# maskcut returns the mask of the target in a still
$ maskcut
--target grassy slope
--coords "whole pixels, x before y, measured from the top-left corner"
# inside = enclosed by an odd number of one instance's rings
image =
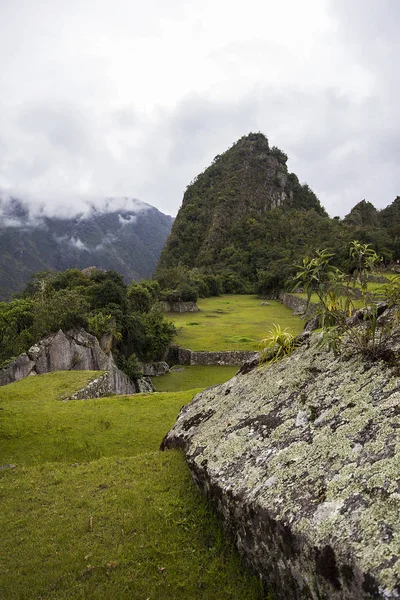
[[[152,379],[154,385],[157,391],[170,392],[181,390],[189,390],[195,387],[205,388],[214,385],[222,383],[232,378],[238,370],[238,366],[203,366],[198,365],[194,366],[178,366],[173,370],[166,374]]]
[[[259,341],[274,323],[278,323],[284,328],[288,327],[292,333],[299,333],[305,324],[298,318],[292,315],[292,311],[277,301],[268,301],[270,306],[261,306],[262,301],[257,296],[241,295],[223,295],[223,296],[204,299],[197,301],[201,312],[197,313],[172,314],[168,313],[167,317],[172,320],[178,331],[174,342],[183,347],[195,350],[257,350]]]
[[[84,385],[90,374],[82,372],[64,372],[26,379],[0,389],[0,465],[13,463],[15,468],[0,470],[0,528],[2,532],[0,559],[0,597],[9,599],[113,598],[138,600],[237,599],[258,599],[262,597],[260,583],[244,571],[237,556],[222,534],[212,514],[194,486],[182,455],[177,451],[157,452],[161,439],[174,420],[180,407],[191,399],[193,392],[115,397],[97,400],[61,402],[58,397]]]

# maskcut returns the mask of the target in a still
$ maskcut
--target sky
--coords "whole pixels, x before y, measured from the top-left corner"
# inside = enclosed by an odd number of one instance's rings
[[[28,198],[32,206],[42,204],[50,214],[79,212],[83,200],[117,196],[137,198],[175,216],[188,183],[244,134],[261,131],[289,156],[288,168],[311,186],[331,216],[344,216],[363,198],[382,209],[400,195],[400,120],[399,99],[400,7],[399,0],[151,0],[0,0],[0,189]]]

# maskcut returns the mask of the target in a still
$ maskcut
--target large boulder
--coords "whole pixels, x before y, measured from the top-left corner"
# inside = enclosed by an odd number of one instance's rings
[[[35,369],[37,373],[44,373],[62,370],[107,370],[115,366],[111,353],[107,354],[102,350],[96,337],[90,334],[83,329],[75,331],[71,331],[66,334],[61,330],[43,339],[29,349],[27,353],[31,360],[35,362]]]
[[[82,370],[107,371],[107,377],[100,379],[98,385],[90,384],[90,386],[79,391],[82,398],[95,397],[112,393],[119,394],[132,394],[144,391],[149,392],[154,391],[151,381],[145,377],[132,381],[121,371],[117,368],[111,352],[106,353],[101,347],[96,337],[82,329],[65,332],[61,330],[41,340],[30,348],[27,353],[21,355],[0,371],[0,385],[4,385],[18,380],[30,374],[40,374],[57,371],[68,370]],[[93,392],[94,396],[89,396]]]
[[[358,356],[342,359],[321,348],[314,334],[295,353],[279,362],[238,374],[225,384],[213,387],[199,394],[181,412],[175,425],[163,441],[162,448],[183,448],[195,481],[213,503],[246,559],[276,593],[275,597],[287,600],[324,600],[399,599],[400,592],[400,379],[384,362],[367,363]]]

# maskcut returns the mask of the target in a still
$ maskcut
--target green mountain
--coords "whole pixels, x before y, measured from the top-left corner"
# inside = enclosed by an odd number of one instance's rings
[[[52,218],[30,214],[28,204],[19,199],[7,197],[3,193],[0,197],[0,300],[9,299],[13,293],[21,291],[34,273],[47,270],[60,271],[70,268],[83,268],[91,266],[106,270],[115,270],[122,274],[127,282],[151,277],[171,228],[173,218],[140,201],[132,201],[132,210],[118,210],[100,211],[93,207],[87,214],[74,216],[68,219]],[[108,204],[112,207],[112,199]]]
[[[305,184],[301,184],[295,174],[287,172],[287,155],[276,147],[270,147],[267,138],[261,133],[252,133],[243,137],[222,155],[216,156],[212,164],[189,185],[156,270],[157,276],[162,279],[169,269],[179,267],[194,268],[223,277],[225,291],[249,291],[261,281],[269,281],[272,287],[279,286],[287,275],[289,267],[318,244],[324,246],[335,238],[333,230],[339,229],[338,223],[329,218],[314,192]],[[229,290],[228,279],[232,284]]]
[[[156,276],[163,286],[179,289],[192,286],[203,296],[201,286],[228,292],[254,292],[273,294],[284,286],[304,257],[313,253],[318,248],[326,248],[334,254],[337,265],[345,269],[352,267],[348,249],[350,241],[356,239],[364,243],[370,243],[386,262],[400,259],[400,197],[380,212],[370,203],[364,200],[358,203],[344,219],[330,218],[309,186],[301,183],[296,175],[287,171],[287,155],[276,147],[270,147],[267,138],[261,133],[252,133],[240,139],[224,153],[215,157],[214,162],[189,185],[156,270]],[[190,290],[185,289],[185,294],[190,296]]]

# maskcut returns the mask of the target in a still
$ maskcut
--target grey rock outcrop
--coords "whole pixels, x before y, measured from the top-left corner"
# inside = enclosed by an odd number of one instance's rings
[[[6,385],[15,381],[17,381],[31,374],[36,374],[33,370],[35,365],[34,360],[33,362],[25,352],[10,362],[7,366],[0,370],[0,386]]]
[[[163,441],[162,448],[183,447],[194,479],[214,505],[247,560],[260,574],[279,599],[292,600],[394,600],[400,597],[400,380],[385,363],[366,363],[358,355],[343,360],[318,347],[318,335],[314,335],[289,357],[265,367],[252,369],[248,374],[237,374],[232,380],[199,393],[181,412],[175,425]]]
[[[155,391],[149,378],[142,378],[132,381],[121,371],[116,366],[111,351],[107,353],[103,351],[96,337],[82,329],[65,332],[61,330],[41,340],[30,348],[27,353],[21,355],[0,371],[0,385],[4,385],[18,380],[28,375],[38,374],[66,370],[94,370],[107,371],[107,376],[99,381],[99,388],[91,383],[87,389],[81,390],[82,398],[97,397],[111,393],[120,394],[132,394],[143,391]],[[95,396],[88,396],[88,392],[93,392]]]
[[[163,361],[157,361],[159,362],[147,363],[142,363],[143,372],[144,376],[149,377],[155,377],[163,375],[168,372],[170,368],[167,362]]]
[[[27,354],[35,364],[35,370],[38,374],[63,370],[108,370],[114,368],[115,364],[111,353],[107,354],[102,350],[96,337],[82,329],[75,331],[70,331],[66,334],[61,330],[43,339],[29,349]]]

